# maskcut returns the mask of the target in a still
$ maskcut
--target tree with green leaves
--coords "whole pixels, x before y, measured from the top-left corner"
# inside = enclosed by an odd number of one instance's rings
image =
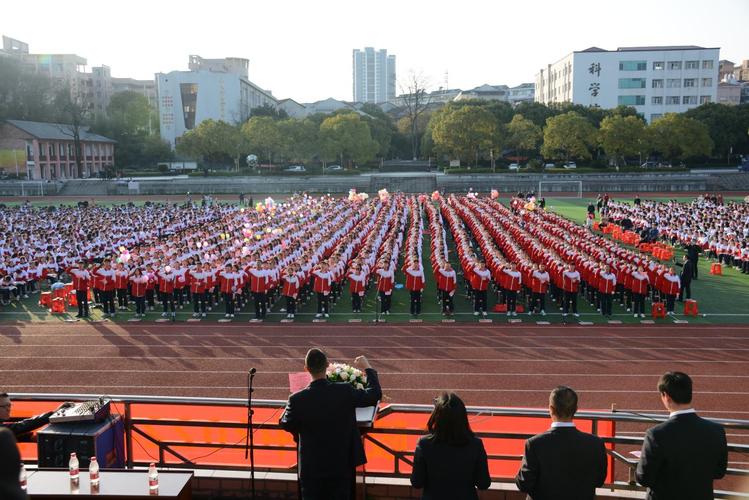
[[[707,126],[711,138],[714,144],[713,155],[725,160],[731,154],[749,154],[749,138],[745,132],[749,126],[749,103],[735,106],[715,103],[706,103],[683,113],[687,117],[695,119]]]
[[[201,122],[198,126],[184,134],[177,145],[177,153],[199,160],[204,163],[217,164],[224,164],[228,161],[232,162],[237,170],[242,156],[247,153],[249,146],[247,138],[238,127],[222,121],[217,121],[208,119]]]
[[[278,122],[278,128],[282,143],[280,151],[284,158],[296,162],[305,162],[313,159],[318,153],[318,138],[319,126],[313,121],[308,119],[300,120],[289,118]]]
[[[0,122],[9,119],[13,119],[46,122],[52,122],[57,119],[55,107],[51,105],[55,96],[50,79],[42,75],[35,74],[25,69],[20,62],[8,57],[0,57]]]
[[[250,149],[259,153],[265,154],[270,166],[272,167],[273,154],[279,152],[283,145],[283,139],[276,120],[268,116],[253,116],[242,127],[242,132],[249,142]]]
[[[555,109],[551,108],[543,103],[530,101],[518,103],[515,109],[515,114],[520,114],[531,121],[538,126],[543,128],[550,117],[558,115],[560,113]]]
[[[601,146],[608,157],[614,160],[615,164],[619,166],[619,160],[625,160],[626,157],[636,156],[646,152],[646,127],[644,122],[637,116],[631,116],[612,115],[604,118],[601,123],[599,131],[599,141]]]
[[[546,158],[577,159],[591,159],[591,150],[597,143],[597,130],[589,120],[574,111],[570,111],[563,114],[549,118],[544,131],[544,143],[541,150],[542,155]]]
[[[320,125],[319,135],[321,154],[326,161],[341,157],[345,161],[349,159],[357,163],[363,163],[374,158],[379,148],[379,144],[373,139],[368,125],[358,114],[350,112],[338,114],[327,118]]]
[[[430,126],[435,147],[438,151],[449,155],[454,158],[461,159],[473,158],[476,165],[482,153],[487,154],[491,149],[500,150],[501,140],[495,116],[484,107],[467,105],[463,106],[445,106],[433,115]]]
[[[531,121],[520,114],[516,114],[506,127],[507,135],[507,146],[528,157],[537,150],[543,138],[543,134],[542,129]]]
[[[270,117],[276,120],[280,120],[289,118],[288,113],[284,110],[273,106],[269,104],[264,104],[261,106],[250,109],[250,116],[265,116]]]
[[[83,157],[84,153],[81,138],[81,134],[88,125],[91,119],[92,106],[83,93],[84,92],[73,92],[67,85],[60,89],[55,97],[54,102],[55,108],[59,111],[60,132],[71,139],[74,147],[77,175],[78,179],[83,177]]]
[[[654,121],[647,129],[652,150],[660,154],[667,159],[672,161],[676,160],[683,161],[693,158],[706,156],[710,155],[714,145],[709,133],[708,127],[703,123],[682,114],[668,113]]]

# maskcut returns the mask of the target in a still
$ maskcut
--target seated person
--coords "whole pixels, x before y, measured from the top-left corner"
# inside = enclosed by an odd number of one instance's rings
[[[6,429],[0,428],[0,497],[4,500],[23,500],[27,499],[27,495],[21,488],[19,481],[21,466],[21,458],[13,433]]]
[[[0,429],[6,428],[13,432],[16,438],[20,437],[48,424],[50,416],[56,411],[60,409],[69,407],[73,403],[64,403],[55,410],[44,413],[24,420],[16,421],[9,421],[11,412],[11,399],[7,393],[0,393]]]

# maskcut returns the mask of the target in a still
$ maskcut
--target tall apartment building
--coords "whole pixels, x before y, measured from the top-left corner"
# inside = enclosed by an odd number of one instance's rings
[[[396,55],[387,55],[387,49],[382,49],[377,51],[371,47],[367,47],[362,50],[353,49],[353,102],[382,103],[391,101],[395,98],[396,88]]]
[[[230,123],[242,123],[250,117],[251,109],[265,105],[277,107],[278,102],[271,92],[256,85],[248,79],[248,60],[238,58],[216,59],[205,59],[194,55],[189,58],[189,70],[156,74],[156,85],[161,137],[174,148],[183,134],[194,128],[206,119],[220,120]]]
[[[660,46],[656,47],[623,47],[613,51],[592,47],[583,51],[574,52],[541,70],[536,76],[535,100],[545,104],[569,102],[586,106],[599,106],[603,108],[613,108],[619,105],[632,106],[650,122],[668,112],[682,112],[707,102],[717,102],[719,48],[706,48],[694,46]]]

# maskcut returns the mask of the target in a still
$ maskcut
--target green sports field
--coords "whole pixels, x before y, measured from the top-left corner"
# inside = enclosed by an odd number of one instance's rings
[[[660,319],[655,322],[668,323],[687,320],[691,323],[749,323],[749,275],[745,275],[736,270],[724,267],[722,276],[709,275],[710,260],[701,258],[699,268],[699,279],[692,283],[693,298],[697,300],[700,311],[707,316],[685,318],[679,314],[675,318]],[[406,322],[412,319],[409,313],[409,293],[401,286],[405,278],[400,273],[396,275],[398,285],[393,294],[392,311],[389,316],[378,318],[376,295],[372,288],[367,294],[362,314],[351,314],[350,298],[346,287],[342,296],[332,308],[328,322],[347,322],[354,319],[363,322],[383,321],[390,322]],[[29,298],[0,309],[0,322],[27,321],[63,321],[71,318],[76,312],[71,308],[69,315],[52,315],[37,305],[38,295],[33,295]],[[547,198],[547,208],[580,223],[584,222],[588,198]],[[423,298],[421,320],[426,323],[439,323],[443,319],[434,280],[428,277]],[[455,296],[455,322],[476,322],[471,301],[465,295],[462,280],[459,276],[459,288]],[[562,323],[561,313],[555,304],[547,302],[545,317],[520,314],[516,317],[526,324],[544,320],[553,323]],[[606,320],[584,301],[579,300],[580,321],[605,324]],[[295,322],[312,322],[316,311],[316,301],[312,298],[298,308]],[[624,308],[615,303],[614,310],[614,320],[624,323],[640,323]],[[286,302],[281,298],[274,305],[265,322],[278,322],[286,316],[282,309]],[[247,322],[254,316],[252,304],[248,305],[234,317],[234,322]],[[223,318],[224,305],[220,303],[218,307],[213,309],[203,321],[215,322]],[[186,304],[184,309],[178,311],[176,321],[184,321],[191,317],[191,305]],[[425,267],[429,269],[429,238],[425,235],[423,260]],[[118,312],[115,322],[124,322],[133,317],[133,305],[130,312]],[[490,313],[489,317],[495,323],[506,323],[509,318],[499,313]],[[157,303],[157,311],[147,313],[146,322],[161,318]],[[93,320],[101,319],[101,309],[92,309]],[[496,303],[496,297],[489,293],[489,310]],[[455,258],[454,248],[449,240],[451,260]],[[682,251],[677,251],[676,258],[681,259]],[[453,262],[455,269],[459,269],[457,262]],[[678,201],[690,201],[689,197]],[[682,309],[677,305],[677,313]]]

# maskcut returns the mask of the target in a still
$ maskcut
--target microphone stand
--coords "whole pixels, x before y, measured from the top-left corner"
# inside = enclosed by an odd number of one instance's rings
[[[254,411],[252,407],[253,381],[256,371],[256,370],[253,366],[248,373],[248,391],[247,404],[248,408],[247,419],[247,432],[245,448],[245,459],[247,459],[249,454],[250,463],[251,485],[251,499],[255,500],[255,475],[254,452],[254,433],[252,427]]]

